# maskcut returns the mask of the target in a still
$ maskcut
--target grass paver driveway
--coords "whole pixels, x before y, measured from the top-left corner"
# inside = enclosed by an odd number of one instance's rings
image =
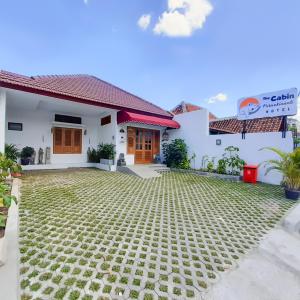
[[[281,187],[260,184],[252,185],[241,183],[228,182],[186,173],[164,173],[162,177],[145,180],[119,173],[111,173],[91,169],[62,171],[29,173],[23,178],[20,208],[20,248],[21,256],[20,279],[22,299],[180,299],[199,298],[225,271],[234,267],[240,258],[257,245],[260,238],[272,227],[294,203],[284,200]]]

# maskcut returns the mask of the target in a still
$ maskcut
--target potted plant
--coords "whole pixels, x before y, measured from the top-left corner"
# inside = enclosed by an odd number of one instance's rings
[[[0,214],[0,239],[4,237],[5,231],[6,221],[6,217],[1,211]]]
[[[13,162],[17,162],[17,159],[20,157],[20,153],[17,147],[15,146],[17,145],[11,144],[5,144],[5,157],[13,161]]]
[[[277,160],[274,159],[263,162],[262,164],[266,165],[267,167],[265,174],[268,174],[270,171],[275,170],[279,171],[283,176],[282,184],[285,190],[285,195],[287,199],[298,200],[300,193],[300,148],[296,148],[293,152],[289,153],[284,152],[278,149],[271,147],[266,147],[268,148],[263,148],[271,151],[277,154],[281,158]]]
[[[113,165],[114,163],[115,153],[116,153],[114,149],[115,149],[115,145],[113,144],[103,144],[103,143],[99,145],[98,148],[100,159],[100,163],[102,164]]]
[[[24,165],[30,165],[28,164],[32,163],[32,157],[34,153],[34,149],[31,147],[26,146],[26,147],[23,148],[21,152],[21,164]]]

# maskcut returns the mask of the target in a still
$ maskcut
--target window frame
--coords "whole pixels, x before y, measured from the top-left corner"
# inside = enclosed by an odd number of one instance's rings
[[[82,134],[83,136],[82,129],[78,128],[70,128],[58,127],[54,127],[53,130],[53,154],[82,154],[82,145],[83,141]],[[59,131],[61,135],[60,141],[62,143],[60,144],[57,143],[57,137]],[[69,142],[67,146],[66,144],[66,134],[70,134],[70,135],[67,140]],[[75,139],[78,138],[79,142]]]

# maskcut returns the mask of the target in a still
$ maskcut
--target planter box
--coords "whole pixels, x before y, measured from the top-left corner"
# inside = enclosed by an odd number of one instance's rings
[[[175,169],[171,169],[171,171],[181,172],[186,173],[192,173],[197,175],[211,177],[220,179],[224,180],[233,181],[239,181],[241,180],[241,176],[237,175],[219,174],[217,173],[204,172],[204,171],[191,170]]]
[[[114,160],[106,159],[100,159],[100,164],[109,165],[114,165]]]
[[[115,165],[111,165],[99,163],[100,164],[96,164],[96,168],[107,171],[110,171],[115,172],[117,168],[117,166]]]

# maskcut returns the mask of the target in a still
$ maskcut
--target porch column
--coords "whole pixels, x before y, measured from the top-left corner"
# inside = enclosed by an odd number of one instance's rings
[[[0,89],[0,153],[4,153],[5,147],[5,141],[6,123],[6,92],[2,89]]]

